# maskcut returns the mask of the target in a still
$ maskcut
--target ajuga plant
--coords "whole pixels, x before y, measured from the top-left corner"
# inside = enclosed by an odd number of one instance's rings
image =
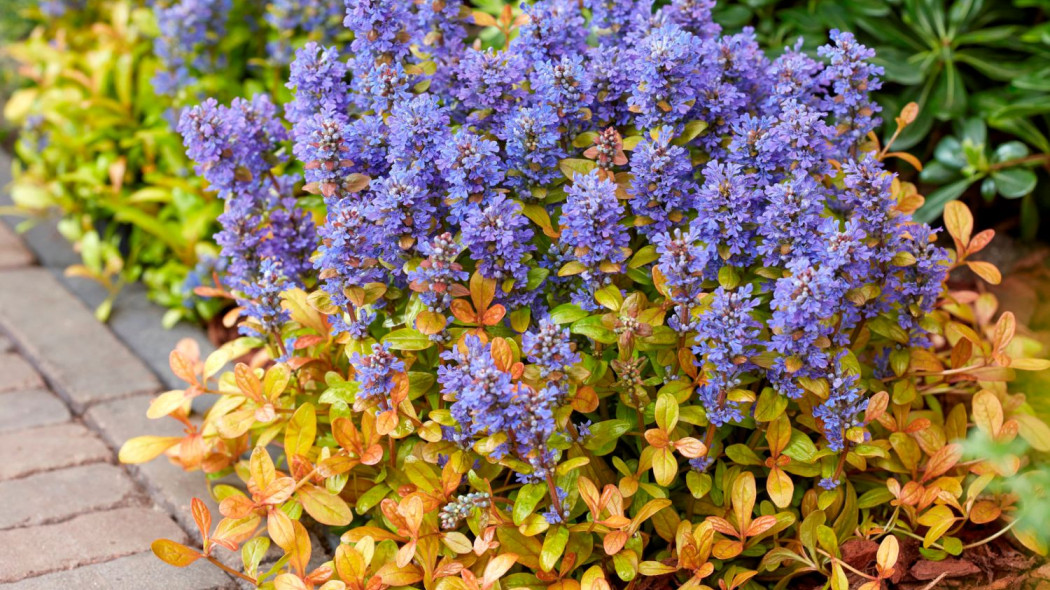
[[[945,288],[948,272],[964,266],[991,283],[1000,279],[993,265],[970,258],[990,241],[960,204],[947,210],[954,249],[938,246],[936,232],[910,219],[924,199],[882,168],[889,153],[870,133],[880,114],[867,95],[880,85],[871,52],[837,30],[815,59],[790,49],[771,62],[748,31],[726,37],[710,19],[710,2],[674,1],[656,10],[648,2],[547,0],[493,15],[469,12],[455,0],[431,3],[347,0],[345,24],[354,34],[350,55],[312,43],[297,52],[287,85],[296,93],[281,117],[264,95],[223,105],[210,100],[181,114],[180,128],[190,159],[227,202],[219,237],[228,274],[223,288],[238,301],[244,335],[203,359],[190,343],[171,353],[171,367],[189,386],[157,396],[148,415],[173,417],[186,428],[182,437],[143,436],[125,443],[120,459],[134,464],[165,454],[180,467],[207,473],[222,520],[215,526],[204,502],[193,503],[202,541],[197,548],[159,539],[153,552],[177,567],[205,558],[257,587],[287,589],[696,588],[884,588],[909,576],[910,555],[945,560],[1008,534],[1037,551],[1045,549],[1030,523],[1015,521],[1012,501],[989,484],[1026,468],[1025,456],[1006,461],[964,460],[962,442],[972,430],[1050,450],[1050,431],[1006,385],[1015,371],[1048,366],[1028,356],[1010,313],[999,314],[989,295]],[[325,201],[316,229],[294,196],[298,179],[282,173],[292,156],[303,164],[303,188]],[[839,547],[850,541],[875,547],[868,562],[846,561]],[[188,416],[193,398],[219,396],[200,424]],[[326,538],[325,525],[341,536],[326,558],[308,530]],[[238,549],[244,568],[228,566],[221,553]],[[272,541],[284,557],[261,565]],[[916,117],[910,106],[896,120],[902,129]],[[217,483],[232,473],[245,485]]]

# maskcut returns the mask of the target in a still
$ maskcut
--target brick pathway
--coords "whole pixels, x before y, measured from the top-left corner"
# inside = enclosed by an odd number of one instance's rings
[[[22,590],[68,588],[86,589],[199,590],[236,588],[232,580],[212,565],[200,562],[182,570],[165,565],[149,553],[150,542],[161,537],[188,543],[196,534],[189,511],[189,498],[206,493],[200,474],[187,474],[161,460],[131,470],[116,463],[116,451],[127,438],[142,434],[170,434],[170,426],[144,418],[151,396],[162,389],[159,379],[76,298],[66,290],[51,271],[33,265],[33,258],[4,224],[0,222],[0,453],[0,589]]]

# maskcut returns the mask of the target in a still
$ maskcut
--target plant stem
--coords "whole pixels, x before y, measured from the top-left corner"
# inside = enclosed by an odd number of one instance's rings
[[[1050,164],[1050,153],[1044,153],[1042,154],[1036,154],[1025,157],[990,164],[988,170],[991,171],[995,171],[1019,165],[1036,162],[1041,162],[1045,164]]]
[[[963,546],[963,550],[970,549],[983,545],[1003,535],[1010,530],[1017,524],[1018,520],[1016,519],[1012,521],[1005,527],[996,533],[982,540],[969,544]]]
[[[257,580],[233,569],[228,567],[213,556],[204,556],[207,560],[229,574],[246,581],[254,586],[258,586]]]

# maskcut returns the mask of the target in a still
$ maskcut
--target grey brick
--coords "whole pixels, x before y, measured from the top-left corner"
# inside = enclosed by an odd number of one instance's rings
[[[4,457],[0,464],[0,480],[6,480],[46,471],[90,463],[106,461],[113,457],[113,453],[96,435],[79,423],[66,423],[61,425],[39,427],[10,433],[0,434],[0,449],[3,449]]]
[[[162,562],[150,552],[146,552],[84,567],[40,576],[9,584],[0,584],[0,590],[51,590],[60,589],[97,590],[224,590],[235,587],[229,577],[215,566],[202,560],[182,569],[176,569]]]
[[[42,389],[31,389],[27,390],[10,392],[0,395],[0,433],[47,425],[58,424],[69,421],[71,416],[65,404],[49,391]]]
[[[31,265],[35,259],[16,234],[4,224],[0,224],[0,268],[13,268]]]
[[[0,352],[0,392],[44,387],[44,381],[36,370],[21,356],[13,352]]]
[[[192,517],[191,502],[194,497],[202,499],[212,512],[216,522],[221,518],[217,506],[211,497],[202,472],[187,472],[169,462],[163,456],[150,462],[128,467],[129,472],[146,489],[153,501],[168,511],[184,529],[197,538],[199,534]],[[121,400],[97,404],[85,413],[85,420],[98,430],[111,446],[118,448],[128,439],[141,435],[179,436],[183,434],[181,425],[171,418],[152,420],[146,417],[146,411],[153,396],[143,395]]]
[[[0,500],[5,508],[0,513],[0,529],[38,525],[57,521],[92,511],[115,508],[132,503],[141,503],[144,499],[122,468],[105,463],[86,465],[42,473],[20,479],[0,482]]]
[[[160,385],[155,376],[72,295],[44,268],[28,268],[0,272],[0,323],[50,382],[57,392],[71,402],[78,413],[94,402],[124,397],[138,393],[159,391]]]
[[[41,574],[140,553],[158,538],[167,538],[180,542],[185,542],[185,534],[166,514],[154,509],[137,507],[87,514],[61,523],[0,531],[0,581],[10,582]]]

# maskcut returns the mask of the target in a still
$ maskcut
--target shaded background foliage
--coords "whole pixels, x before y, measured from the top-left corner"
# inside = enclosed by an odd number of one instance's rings
[[[860,41],[877,50],[873,61],[884,68],[884,86],[876,95],[886,114],[896,112],[908,101],[920,104],[918,120],[895,141],[896,149],[909,150],[927,166],[919,178],[928,204],[916,217],[927,222],[938,218],[945,202],[959,198],[967,199],[982,226],[1000,225],[1026,238],[1050,236],[1045,228],[1039,232],[1039,218],[1050,206],[1050,117],[1050,23],[1045,22],[1050,4],[1044,0],[986,1],[904,0],[811,0],[804,2],[747,0],[737,3],[720,2],[714,18],[730,31],[751,25],[773,48],[791,44],[801,35],[808,50],[817,47],[830,28],[854,31]],[[915,168],[902,163],[897,168],[906,179],[916,176]],[[883,125],[883,139],[893,134],[893,125]]]

